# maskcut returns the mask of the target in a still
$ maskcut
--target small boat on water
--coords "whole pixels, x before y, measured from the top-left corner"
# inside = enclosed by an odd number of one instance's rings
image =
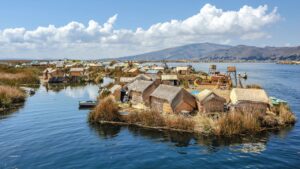
[[[30,95],[34,95],[35,94],[35,90],[31,88],[25,87],[19,87],[26,92],[26,93]]]
[[[249,78],[247,77],[247,73],[246,72],[242,74],[239,74],[240,77],[244,79],[245,79]]]
[[[94,101],[91,100],[87,101],[79,101],[79,108],[91,108],[96,106],[97,105],[97,101]]]
[[[280,99],[279,99],[275,97],[269,97],[271,104],[275,106],[282,105],[286,105],[287,103],[287,101]]]
[[[34,95],[35,94],[35,90],[31,89],[30,88],[29,93],[30,95]]]

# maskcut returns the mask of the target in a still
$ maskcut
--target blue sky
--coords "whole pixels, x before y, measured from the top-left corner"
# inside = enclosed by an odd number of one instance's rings
[[[198,0],[153,0],[149,1],[131,0],[88,0],[84,1],[76,0],[43,0],[39,1],[35,0],[2,0],[0,8],[0,58],[55,58],[70,57],[79,58],[84,57],[88,58],[115,57],[123,56],[151,51],[169,47],[192,43],[205,42],[222,43],[235,45],[242,44],[260,46],[295,46],[300,45],[300,13],[298,12],[300,5],[300,1],[264,0],[238,0],[227,0],[226,2],[221,0],[204,1]],[[219,17],[223,13],[233,11],[237,12],[246,5],[250,7],[249,22],[245,23],[240,17],[239,25],[233,25],[237,23],[233,20],[223,19],[224,26],[217,24],[219,31],[228,25],[228,29],[220,32],[211,26],[205,27],[207,23],[195,18],[186,25],[183,21],[195,15],[199,14],[199,17],[206,17],[206,13],[198,14],[201,9],[215,9],[222,10],[221,14],[217,13],[215,17]],[[267,5],[268,9],[261,9],[262,13],[262,17],[251,19],[250,15],[255,16],[255,9],[262,5]],[[89,32],[84,28],[87,28],[91,19],[99,25],[96,32]],[[150,27],[157,24],[170,23],[173,20],[179,21],[166,26],[159,25],[157,29],[149,30]],[[105,23],[109,25],[105,31],[100,31],[104,26]],[[273,9],[278,8],[274,15],[271,14]],[[80,24],[72,24],[67,27],[66,26],[73,21]],[[38,26],[47,28],[42,30],[37,30]],[[142,28],[142,33],[136,29]],[[49,29],[48,25],[54,25]],[[268,21],[264,20],[273,17]],[[107,21],[111,18],[111,22]],[[115,18],[112,18],[116,14]]]

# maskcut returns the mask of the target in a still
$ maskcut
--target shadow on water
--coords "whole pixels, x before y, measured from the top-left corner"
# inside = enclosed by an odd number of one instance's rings
[[[107,139],[117,137],[122,128],[127,128],[132,135],[136,137],[142,137],[153,140],[158,140],[162,142],[168,142],[173,144],[178,147],[187,147],[196,144],[205,147],[208,153],[213,153],[218,151],[225,147],[230,147],[233,151],[252,152],[257,152],[264,151],[265,147],[271,136],[277,136],[281,138],[285,138],[289,132],[294,127],[288,127],[284,129],[278,130],[261,132],[261,133],[253,135],[240,135],[228,137],[198,135],[187,133],[172,131],[159,130],[149,129],[132,126],[123,126],[108,124],[90,124],[90,127],[98,134],[101,139]]]
[[[8,110],[2,111],[0,111],[0,121],[4,119],[6,119],[10,117],[15,113],[16,113],[21,109],[24,107],[25,103],[18,103],[20,104],[16,105],[12,108]]]
[[[95,124],[89,123],[89,125],[91,128],[92,129],[96,132],[101,139],[107,139],[112,138],[118,136],[118,134],[121,130],[121,126],[117,125],[105,124]]]

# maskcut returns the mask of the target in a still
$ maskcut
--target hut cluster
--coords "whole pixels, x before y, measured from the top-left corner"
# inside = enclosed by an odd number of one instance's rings
[[[129,72],[133,74],[126,74],[127,76],[116,77],[115,84],[110,90],[110,93],[115,97],[117,101],[124,103],[130,103],[133,108],[151,110],[159,112],[188,115],[200,113],[213,113],[231,111],[259,112],[265,114],[270,107],[269,98],[265,91],[261,89],[243,88],[241,82],[240,78],[236,71],[236,67],[228,67],[227,72],[222,73],[217,70],[215,65],[210,66],[208,73],[200,72],[195,71],[192,66],[182,66],[168,67],[166,64],[162,65],[150,65],[146,64],[130,63],[135,66],[127,67],[120,67],[116,68],[125,72]],[[116,64],[119,66],[122,64]]]

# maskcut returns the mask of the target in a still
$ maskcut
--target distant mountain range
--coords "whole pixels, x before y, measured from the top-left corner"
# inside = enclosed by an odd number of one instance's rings
[[[118,59],[125,60],[178,60],[208,60],[229,60],[262,61],[268,61],[291,60],[300,60],[300,46],[294,47],[259,47],[242,45],[234,46],[217,44],[209,43],[200,43],[196,44],[193,44],[176,47],[161,50],[142,54],[130,56],[122,57]]]

